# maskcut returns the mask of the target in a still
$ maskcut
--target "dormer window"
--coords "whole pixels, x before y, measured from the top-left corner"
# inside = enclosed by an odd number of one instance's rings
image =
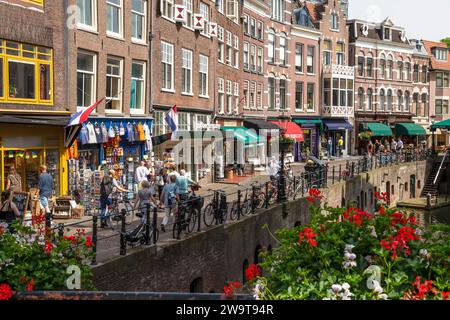
[[[384,27],[383,30],[383,39],[386,40],[391,40],[391,29],[386,27]]]
[[[434,55],[437,61],[438,60],[443,61],[447,61],[447,56],[448,50],[443,48],[435,48],[434,51]]]

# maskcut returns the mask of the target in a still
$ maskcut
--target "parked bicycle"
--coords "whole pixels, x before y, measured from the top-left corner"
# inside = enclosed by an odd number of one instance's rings
[[[252,208],[251,207],[251,199],[248,194],[248,189],[246,189],[245,195],[244,199],[241,199],[240,210],[240,215],[244,216],[250,214]],[[238,202],[234,201],[231,208],[230,213],[230,219],[232,220],[236,220],[238,216]]]
[[[134,210],[130,200],[127,196],[121,193],[116,193],[112,199],[112,204],[108,205],[106,209],[106,213],[105,214],[107,218],[106,222],[109,227],[113,230],[119,229],[122,219],[121,209],[125,209],[126,214],[125,217],[125,224],[128,225],[132,224]]]
[[[204,204],[204,198],[196,195],[195,192],[201,187],[197,185],[191,185],[191,192],[187,200],[178,203],[177,210],[175,217],[175,222],[173,228],[173,238],[180,239],[180,236],[183,231],[186,231],[186,233],[191,233],[195,228],[201,215],[201,210]]]
[[[157,227],[154,231],[154,229],[152,224],[151,221],[147,221],[147,214],[143,214],[141,218],[141,221],[139,225],[133,230],[125,234],[125,238],[126,242],[132,246],[133,248],[136,243],[143,244],[146,242],[146,228],[149,228],[149,239],[153,239],[153,234],[155,231],[156,235],[156,241],[158,241],[159,235],[159,231]],[[153,207],[151,207],[151,212],[153,209]]]
[[[206,207],[203,216],[205,226],[210,226],[215,222],[218,224],[222,224],[226,222],[228,212],[227,211],[226,192],[222,190],[207,190],[214,192],[213,200]]]

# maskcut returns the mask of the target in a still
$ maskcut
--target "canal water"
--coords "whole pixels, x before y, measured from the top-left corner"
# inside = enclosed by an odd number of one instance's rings
[[[429,210],[419,209],[415,208],[410,210],[414,211],[415,214],[420,225],[425,226],[431,224],[445,224],[450,225],[450,205],[446,206]]]

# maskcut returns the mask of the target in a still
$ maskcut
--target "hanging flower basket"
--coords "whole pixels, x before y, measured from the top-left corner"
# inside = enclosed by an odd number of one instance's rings
[[[372,136],[372,132],[368,131],[363,132],[359,133],[359,135],[358,135],[360,140],[363,141],[367,141],[371,140]]]
[[[292,150],[293,144],[295,141],[295,139],[283,136],[281,136],[279,140],[279,143],[280,151],[285,153],[293,151]]]

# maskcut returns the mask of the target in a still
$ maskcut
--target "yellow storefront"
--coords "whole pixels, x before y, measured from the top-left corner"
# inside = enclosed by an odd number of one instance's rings
[[[59,125],[29,124],[34,122],[29,120],[28,123],[0,123],[0,188],[2,192],[6,188],[7,180],[11,166],[16,167],[16,172],[20,175],[22,183],[22,191],[30,191],[30,188],[36,188],[38,183],[39,173],[39,167],[44,164],[47,165],[49,173],[54,177],[54,189],[55,195],[63,195],[67,194],[68,187],[67,174],[67,160],[64,145],[64,127]]]

